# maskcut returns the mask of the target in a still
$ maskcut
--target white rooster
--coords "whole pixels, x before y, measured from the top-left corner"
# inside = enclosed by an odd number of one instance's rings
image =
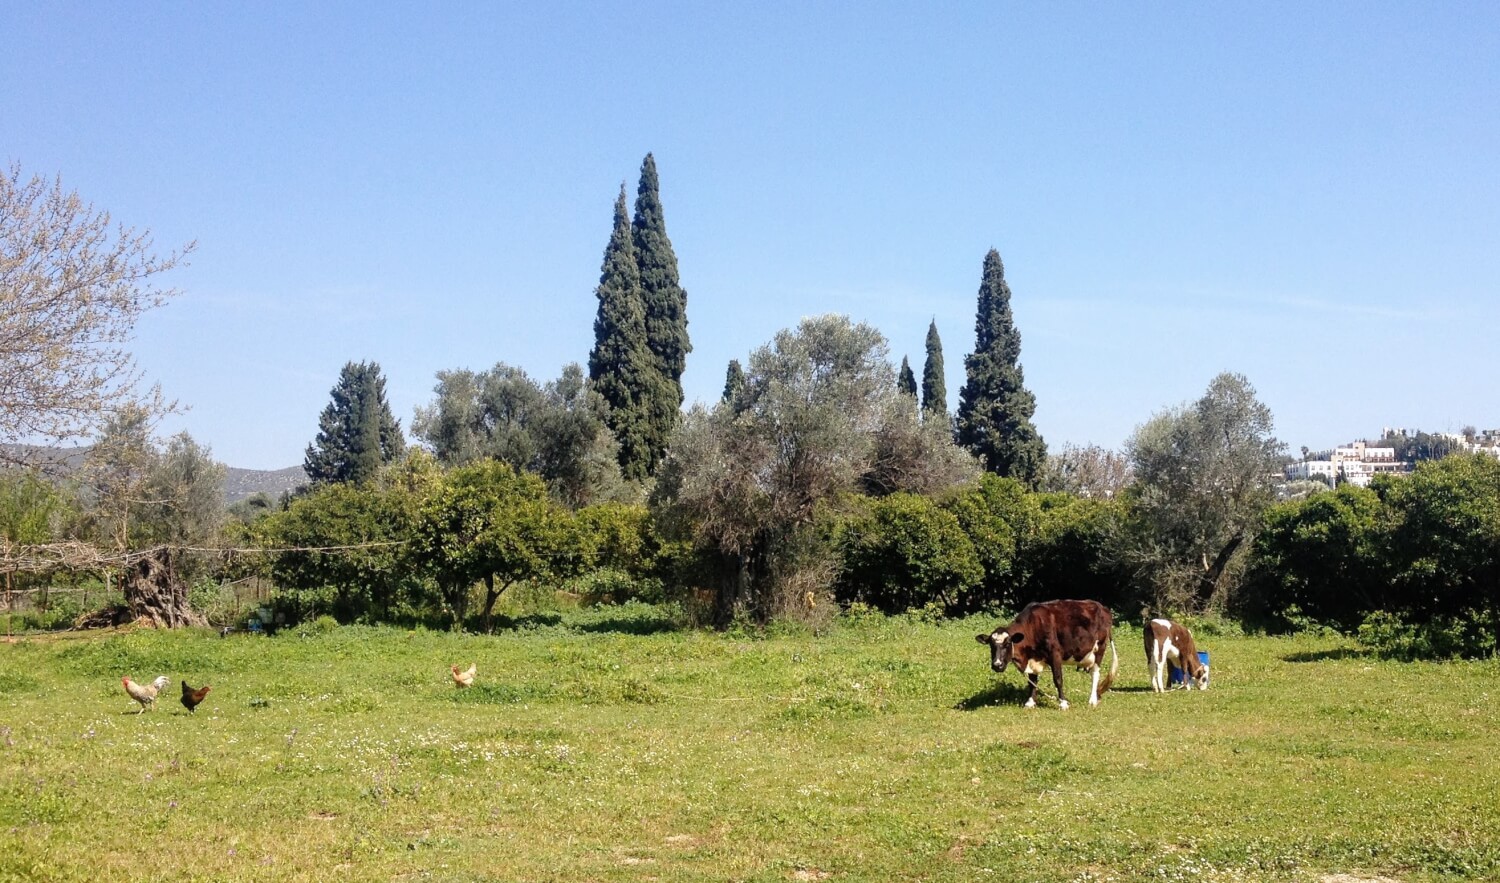
[[[477,664],[472,662],[467,670],[461,671],[456,664],[450,666],[453,679],[457,686],[462,687],[469,687],[473,685],[477,670]]]
[[[149,684],[142,684],[134,682],[128,676],[121,678],[125,690],[133,700],[141,705],[140,713],[154,706],[155,700],[160,690],[171,682],[167,676],[161,675]]]

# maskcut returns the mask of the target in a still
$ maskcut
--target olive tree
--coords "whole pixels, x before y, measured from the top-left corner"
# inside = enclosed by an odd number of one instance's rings
[[[1243,375],[1224,372],[1213,379],[1204,395],[1190,405],[1163,411],[1137,429],[1126,445],[1136,481],[1131,488],[1135,528],[1126,534],[1123,552],[1146,579],[1158,607],[1204,607],[1229,585],[1227,581],[1259,524],[1262,511],[1274,501],[1274,485],[1284,445],[1273,436],[1273,416]]]
[[[872,327],[833,314],[805,319],[751,354],[743,386],[732,405],[721,402],[711,410],[698,405],[687,414],[659,474],[653,502],[666,525],[676,525],[723,565],[715,609],[721,624],[738,611],[766,620],[827,585],[833,562],[809,531],[821,509],[836,506],[840,498],[876,482],[884,494],[909,489],[905,476],[918,476],[925,490],[965,480],[978,472],[972,459],[953,451],[948,437],[920,433],[908,400],[898,390],[884,337]],[[931,451],[939,474],[898,463],[900,457],[924,456]]]

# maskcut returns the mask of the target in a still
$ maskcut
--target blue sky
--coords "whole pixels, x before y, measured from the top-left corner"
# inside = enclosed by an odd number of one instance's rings
[[[1327,447],[1395,425],[1435,430],[1500,427],[1495,335],[1500,319],[1500,6],[1488,3],[1026,4],[356,4],[27,4],[6,9],[0,69],[0,160],[53,176],[127,224],[151,229],[161,251],[196,238],[192,264],[167,278],[185,294],[142,320],[134,347],[142,369],[191,410],[162,428],[189,431],[228,464],[255,469],[299,465],[340,368],[348,360],[378,360],[402,425],[431,398],[436,371],[511,362],[543,381],[589,353],[600,263],[620,182],[633,193],[642,156],[655,152],[694,343],[684,382],[689,399],[715,400],[727,365],[805,316],[836,311],[877,326],[920,373],[926,325],[935,317],[944,343],[950,407],[956,407],[984,252],[995,246],[1005,262],[1038,427],[1048,442],[1117,446],[1153,412],[1197,397],[1220,370],[1245,373],[1276,417],[1278,435],[1291,446]]]

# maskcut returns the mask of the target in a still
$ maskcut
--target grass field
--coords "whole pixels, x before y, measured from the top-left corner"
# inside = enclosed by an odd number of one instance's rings
[[[1335,638],[1199,637],[1214,659],[1211,691],[1150,693],[1138,629],[1118,628],[1121,680],[1097,710],[1086,708],[1086,676],[1069,672],[1072,709],[1022,709],[1021,675],[994,676],[973,636],[993,621],[843,620],[824,636],[788,630],[761,635],[676,631],[651,608],[635,606],[537,618],[491,637],[353,627],[271,637],[149,632],[32,637],[0,648],[0,880],[1058,880],[1431,880],[1500,878],[1500,716],[1493,703],[1500,663],[1397,664],[1369,659]],[[138,715],[118,680],[165,674],[174,679],[155,711]],[[214,686],[208,700],[190,717],[178,703],[178,678]],[[478,662],[478,686],[455,690],[447,664]]]

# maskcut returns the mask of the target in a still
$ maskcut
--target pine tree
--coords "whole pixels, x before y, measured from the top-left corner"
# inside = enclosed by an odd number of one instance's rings
[[[642,164],[633,221],[633,238],[645,309],[646,339],[659,376],[654,377],[647,399],[647,437],[651,452],[650,467],[652,473],[664,453],[668,440],[678,421],[684,396],[681,383],[687,353],[691,351],[687,328],[686,293],[680,284],[676,258],[666,231],[654,157],[648,152]]]
[[[604,252],[600,281],[595,293],[599,303],[594,327],[595,346],[589,357],[589,374],[592,385],[608,405],[606,421],[618,444],[621,473],[631,481],[646,478],[652,463],[647,397],[660,381],[652,382],[657,370],[647,344],[645,308],[623,182],[615,204],[612,234]]]
[[[318,436],[305,452],[304,470],[313,484],[366,481],[375,475],[382,466],[399,458],[404,453],[405,441],[399,423],[393,415],[385,396],[385,381],[376,362],[348,362],[342,369],[339,380],[331,392],[331,402],[320,414]]]
[[[922,385],[922,412],[925,417],[933,417],[945,420],[948,419],[944,362],[941,342],[934,319],[929,326],[926,339],[926,355]]]
[[[740,362],[736,359],[731,359],[727,368],[725,385],[722,396],[722,401],[732,405],[745,384],[745,376]]]
[[[909,364],[907,357],[903,356],[903,358],[897,379],[898,390],[915,400],[918,396],[918,389],[914,374]]]
[[[1022,369],[1019,363],[1020,336],[1015,327],[1010,304],[1011,293],[1004,277],[1004,268],[997,250],[991,249],[984,259],[982,281],[978,295],[975,351],[965,358],[966,382],[961,392],[955,436],[958,443],[980,457],[989,471],[1016,479],[1034,487],[1045,463],[1046,448],[1031,421],[1035,408],[1035,397],[1025,388]]]

